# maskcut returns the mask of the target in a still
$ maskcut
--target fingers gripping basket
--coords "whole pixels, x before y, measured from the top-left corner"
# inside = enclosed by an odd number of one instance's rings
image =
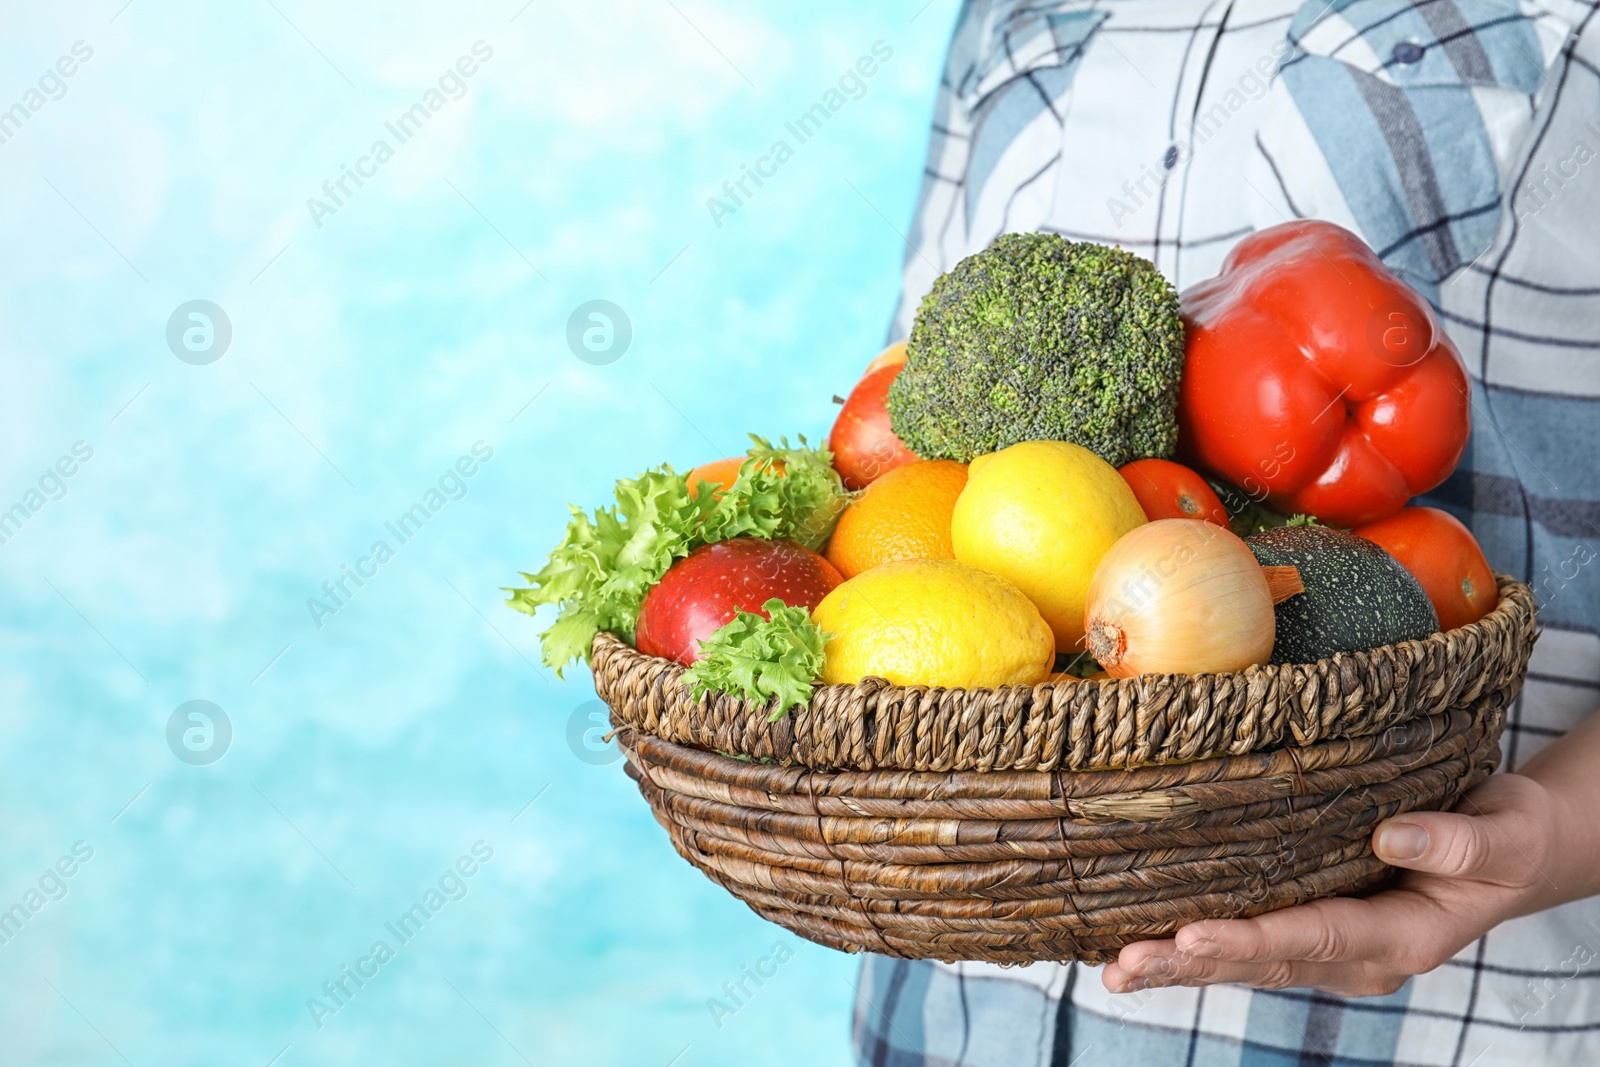
[[[1021,963],[1044,960],[1107,961],[1127,942],[1165,936],[1198,917],[1249,916],[1327,895],[1357,892],[1383,879],[1387,869],[1369,849],[1372,826],[1399,811],[1446,808],[1496,767],[1505,711],[1520,689],[1536,634],[1533,595],[1525,585],[1500,575],[1500,603],[1478,623],[1432,637],[1304,665],[1258,666],[1237,674],[1175,676],[964,691],[895,686],[874,678],[853,686],[819,686],[811,704],[769,724],[767,708],[720,694],[694,701],[680,681],[682,669],[602,633],[592,649],[596,688],[610,707],[628,769],[680,854],[763,916],[825,946],[901,957]]]

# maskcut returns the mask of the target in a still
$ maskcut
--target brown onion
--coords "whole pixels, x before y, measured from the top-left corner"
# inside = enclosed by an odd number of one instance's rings
[[[1247,545],[1230,531],[1198,519],[1163,519],[1134,528],[1115,543],[1098,564],[1087,593],[1085,620],[1086,639],[1089,651],[1111,677],[1130,677],[1145,673],[1224,673],[1269,660],[1275,639],[1274,589]]]

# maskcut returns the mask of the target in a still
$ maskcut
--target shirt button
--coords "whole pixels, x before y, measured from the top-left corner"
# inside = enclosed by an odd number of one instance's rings
[[[1166,169],[1171,170],[1176,166],[1179,158],[1179,150],[1178,146],[1174,144],[1168,148],[1163,157],[1163,164]]]
[[[1393,50],[1393,56],[1396,61],[1402,64],[1414,64],[1423,58],[1425,51],[1423,46],[1413,41],[1403,41],[1396,44]]]

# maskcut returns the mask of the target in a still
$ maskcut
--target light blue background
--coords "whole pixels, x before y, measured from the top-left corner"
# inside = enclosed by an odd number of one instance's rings
[[[741,450],[743,432],[825,434],[834,407],[884,339],[954,0],[756,5],[717,0],[329,5],[108,0],[83,5],[7,4],[0,56],[0,110],[81,39],[94,55],[0,150],[1,270],[0,510],[17,502],[80,439],[94,455],[0,550],[0,910],[12,906],[80,839],[95,854],[0,952],[0,1063],[68,1065],[467,1064],[845,1064],[855,962],[765,923],[678,858],[620,767],[585,764],[566,745],[568,715],[594,695],[586,670],[558,682],[537,664],[537,622],[503,608],[499,588],[538,565],[565,523],[565,502],[601,503],[614,479],[666,460],[685,466]],[[306,1004],[400,914],[480,839],[494,859],[320,1031]],[[895,57],[741,209],[717,228],[704,204],[881,39]],[[335,214],[316,225],[305,205],[479,39],[494,57]],[[636,337],[622,361],[602,368],[574,359],[563,337],[573,307],[599,296],[627,309]],[[186,766],[166,746],[168,716],[189,699],[214,700],[233,722],[233,747],[213,766]],[[221,304],[234,326],[231,348],[206,367],[179,362],[164,341],[172,309],[196,297]],[[402,547],[383,530],[479,440],[494,457]],[[305,602],[382,537],[397,555],[319,630]],[[737,1015],[714,1024],[706,1001],[783,941],[795,954]]]

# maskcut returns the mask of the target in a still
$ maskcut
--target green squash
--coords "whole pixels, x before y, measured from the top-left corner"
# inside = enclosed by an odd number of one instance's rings
[[[1285,526],[1260,532],[1245,539],[1261,566],[1295,566],[1306,590],[1276,604],[1276,636],[1271,663],[1312,663],[1338,652],[1357,652],[1403,641],[1424,638],[1440,630],[1436,612],[1417,580],[1381,546],[1348,532],[1318,526]]]

